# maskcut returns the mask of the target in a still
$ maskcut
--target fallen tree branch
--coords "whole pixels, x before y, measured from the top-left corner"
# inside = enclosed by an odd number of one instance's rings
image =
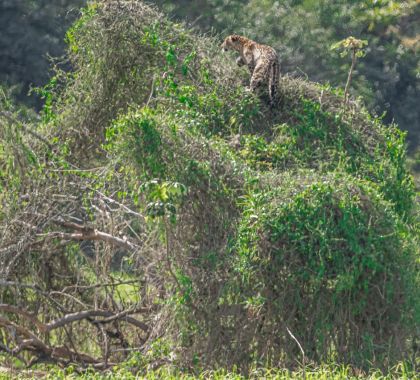
[[[56,219],[52,221],[58,225],[63,227],[72,229],[77,232],[68,233],[64,232],[51,232],[46,234],[46,236],[58,237],[62,239],[69,240],[81,240],[102,241],[130,250],[134,250],[138,248],[138,246],[130,242],[125,238],[120,238],[104,232],[98,230],[92,227],[89,227],[72,222],[65,221],[60,219]]]
[[[87,310],[68,314],[64,316],[46,324],[38,320],[36,317],[25,310],[16,306],[5,304],[0,304],[0,311],[8,312],[19,315],[36,325],[40,332],[44,333],[48,333],[55,329],[59,328],[80,320],[87,319],[96,324],[107,323],[118,320],[122,320],[139,328],[146,332],[149,330],[149,326],[142,322],[128,315],[147,311],[150,309],[144,308],[121,312],[116,314],[110,311],[102,310]],[[12,326],[24,336],[31,339],[39,339],[33,334],[24,328],[5,318],[0,317],[0,325],[7,326]],[[104,317],[104,320],[90,320],[95,317]]]
[[[21,335],[29,339],[30,343],[45,353],[50,353],[51,349],[45,344],[34,334],[22,326],[19,325],[1,316],[0,317],[0,326],[7,327],[12,327],[17,332]]]
[[[0,326],[8,328],[12,328],[21,335],[29,339],[22,340],[16,348],[12,349],[1,344],[0,349],[13,356],[20,358],[19,353],[25,350],[32,352],[35,356],[28,365],[30,367],[40,362],[51,362],[68,364],[68,361],[79,363],[82,362],[83,366],[87,364],[96,366],[99,368],[105,368],[109,366],[115,365],[115,363],[105,363],[84,353],[79,353],[71,350],[64,346],[54,347],[50,347],[44,343],[36,336],[25,328],[7,319],[0,316]],[[26,363],[26,362],[22,357],[22,362]]]
[[[88,310],[85,311],[68,314],[63,317],[51,322],[46,325],[47,330],[45,331],[49,332],[54,329],[64,326],[71,323],[85,319],[89,319],[95,317],[102,317],[111,318],[119,315],[108,311],[102,310]],[[123,320],[141,329],[146,332],[149,330],[149,327],[144,323],[132,317],[128,317],[125,313],[119,313],[122,315],[117,318],[114,318],[109,322],[119,319]],[[99,320],[94,320],[93,323],[107,323],[107,322]]]
[[[90,364],[95,364],[100,363],[100,361],[84,353],[79,353],[75,352],[64,346],[59,346],[61,347],[54,347],[51,354],[51,357],[57,359],[62,359],[64,358],[75,362],[79,361],[77,359],[81,360],[83,363]]]
[[[75,348],[72,350],[64,346],[53,347],[45,343],[36,335],[27,328],[0,315],[0,327],[6,328],[7,334],[11,336],[11,341],[17,345],[13,348],[3,345],[0,346],[0,350],[16,357],[23,351],[31,352],[34,356],[29,365],[30,366],[42,362],[50,362],[66,364],[70,362],[79,363],[84,367],[91,365],[99,369],[104,369],[116,364],[106,361],[102,361],[84,353],[77,352]],[[127,310],[116,314],[110,311],[102,310],[89,310],[68,314],[49,323],[44,323],[40,321],[32,314],[26,310],[14,305],[0,304],[0,311],[18,315],[22,317],[37,327],[40,333],[48,335],[52,330],[60,328],[66,328],[66,326],[77,321],[86,320],[91,323],[96,324],[104,324],[119,320],[133,325],[146,332],[149,330],[149,326],[142,322],[127,315],[147,311],[149,310],[145,308]],[[99,320],[94,317],[102,317],[106,319]]]
[[[16,306],[5,304],[0,304],[0,311],[7,312],[20,315],[21,316],[35,325],[41,332],[45,332],[45,324],[44,324],[38,320],[35,316],[27,311]]]

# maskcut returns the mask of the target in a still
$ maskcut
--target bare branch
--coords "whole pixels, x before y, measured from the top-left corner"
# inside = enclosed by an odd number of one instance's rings
[[[67,240],[80,240],[103,241],[124,248],[128,250],[134,250],[138,248],[138,246],[128,241],[125,236],[123,239],[112,235],[98,230],[92,227],[89,227],[72,222],[61,220],[63,219],[54,219],[53,221],[54,223],[63,227],[72,229],[79,232],[68,233],[62,232],[52,232],[41,236],[53,236],[61,238]]]
[[[21,316],[29,321],[35,325],[41,332],[45,332],[46,330],[45,331],[46,325],[41,322],[32,314],[27,311],[16,306],[5,304],[0,304],[0,311],[7,312],[20,315]]]
[[[66,292],[71,289],[80,290],[86,290],[104,287],[116,287],[120,285],[135,284],[139,282],[138,280],[130,280],[128,281],[115,282],[105,283],[98,283],[90,285],[80,285],[78,284],[66,286],[67,287],[63,288],[62,292]]]
[[[142,308],[133,310],[125,311],[115,314],[113,312],[104,310],[87,310],[68,314],[47,324],[45,324],[40,321],[34,316],[26,311],[16,306],[5,304],[0,304],[0,310],[20,315],[21,316],[35,324],[40,331],[46,333],[58,328],[63,327],[68,324],[85,319],[90,319],[96,317],[103,317],[108,319],[102,320],[93,320],[92,323],[108,323],[117,320],[123,320],[147,332],[149,328],[146,324],[132,317],[129,317],[128,314],[132,314],[149,311],[147,308]],[[36,336],[24,328],[4,318],[0,318],[0,325],[7,326],[12,326],[24,336],[31,339],[38,339]]]
[[[65,315],[65,316],[49,323],[46,326],[47,332],[74,322],[95,317],[103,317],[108,318],[116,316],[112,312],[103,310],[86,310],[88,311],[83,311]],[[123,314],[117,319],[122,319],[128,323],[132,324],[146,332],[149,330],[149,327],[144,323],[134,318],[126,316],[127,315]],[[107,323],[100,321],[94,321],[94,323]],[[117,318],[111,319],[116,320]]]
[[[82,360],[84,363],[89,364],[95,364],[100,363],[100,361],[84,353],[77,353],[67,348],[67,347],[62,346],[60,347],[54,347],[52,351],[51,356],[52,358],[61,359],[65,358],[73,361],[77,361],[77,359]]]
[[[7,327],[12,327],[21,335],[29,339],[33,345],[42,350],[43,352],[48,353],[50,352],[50,348],[46,345],[35,335],[31,332],[25,328],[1,316],[0,317],[0,326]]]
[[[128,214],[131,214],[140,217],[144,219],[144,216],[141,214],[131,209],[125,205],[119,202],[114,199],[107,196],[98,190],[95,189],[95,192],[101,197],[111,204],[115,204],[120,207],[124,209]]]

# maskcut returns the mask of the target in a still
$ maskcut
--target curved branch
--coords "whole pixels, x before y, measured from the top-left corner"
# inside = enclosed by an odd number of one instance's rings
[[[122,247],[129,250],[135,250],[138,246],[130,242],[125,238],[120,238],[107,233],[103,232],[91,227],[89,227],[72,222],[65,221],[60,219],[57,219],[52,222],[58,225],[63,227],[72,229],[77,232],[68,233],[62,232],[53,232],[46,234],[49,236],[53,236],[68,240],[83,240],[104,241],[111,244]]]
[[[51,350],[48,346],[43,343],[37,336],[25,328],[1,316],[0,317],[0,326],[7,327],[12,327],[21,335],[29,339],[29,341],[31,345],[36,347],[45,353],[50,354]]]
[[[118,319],[122,319],[128,323],[132,324],[146,332],[149,330],[149,327],[144,323],[134,318],[126,316],[126,313],[115,314],[109,311],[99,310],[89,310],[85,311],[68,314],[63,317],[51,322],[46,325],[46,331],[49,332],[54,329],[61,327],[74,322],[95,317],[113,318],[108,321],[106,320],[104,321],[96,320],[92,322],[96,323],[107,323]]]
[[[35,325],[41,332],[45,332],[46,330],[46,325],[41,322],[32,314],[27,311],[16,306],[5,304],[0,304],[0,311],[7,312],[20,315],[21,316],[29,321]]]
[[[136,310],[124,311],[116,314],[110,311],[102,310],[87,310],[68,314],[49,323],[45,324],[38,320],[36,317],[25,310],[16,306],[5,304],[0,304],[0,311],[2,311],[17,314],[28,320],[36,326],[42,333],[48,333],[55,329],[59,328],[71,323],[85,319],[90,319],[96,317],[104,317],[104,320],[91,320],[90,322],[97,324],[109,323],[116,320],[122,320],[139,328],[146,332],[150,329],[147,324],[127,315],[146,311],[150,310],[145,308]],[[0,326],[12,326],[22,335],[28,338],[38,340],[42,343],[37,337],[25,328],[10,321],[5,318],[0,317]]]

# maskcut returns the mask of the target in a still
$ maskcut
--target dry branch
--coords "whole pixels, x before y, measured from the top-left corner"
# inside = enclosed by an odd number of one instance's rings
[[[46,325],[46,331],[48,332],[52,330],[80,320],[93,318],[94,317],[101,317],[112,318],[110,321],[109,322],[119,319],[136,326],[146,332],[148,331],[149,327],[144,323],[134,318],[127,316],[127,313],[120,313],[120,316],[117,318],[113,318],[118,316],[118,313],[117,315],[109,311],[101,310],[88,310],[85,311],[68,314],[63,317],[51,322]],[[108,321],[92,321],[95,323],[105,323]]]
[[[36,317],[25,310],[16,306],[5,304],[0,304],[0,311],[8,312],[19,315],[33,323],[41,332],[46,333],[58,328],[63,327],[68,324],[85,319],[91,320],[89,319],[96,317],[104,317],[104,320],[93,320],[92,323],[109,323],[118,320],[122,320],[135,326],[146,332],[150,329],[146,324],[132,317],[127,315],[148,311],[150,310],[145,308],[121,312],[116,314],[110,311],[102,310],[87,310],[68,314],[49,323],[45,324],[38,320]],[[0,325],[4,326],[9,325],[15,327],[24,337],[36,338],[32,333],[8,320],[0,317]],[[23,329],[20,332],[19,328]]]
[[[95,189],[95,192],[102,198],[108,202],[108,203],[117,205],[118,206],[124,210],[127,214],[131,214],[141,218],[143,219],[145,218],[144,215],[141,214],[131,209],[122,203],[119,202],[114,199],[107,196],[101,192],[99,190]]]
[[[69,361],[81,364],[85,366],[86,364],[93,365],[97,368],[106,368],[115,364],[107,361],[103,362],[84,353],[80,353],[63,346],[54,347],[44,342],[36,335],[27,328],[0,315],[0,327],[6,328],[12,338],[17,344],[15,348],[11,348],[6,346],[0,346],[0,350],[4,351],[15,356],[24,351],[30,352],[35,355],[29,366],[37,363],[41,361],[49,361],[57,363],[65,363]],[[68,314],[51,322],[46,324],[40,321],[32,314],[26,310],[14,305],[0,304],[0,311],[18,315],[30,322],[37,328],[39,332],[46,335],[47,343],[49,340],[48,335],[51,331],[59,328],[63,328],[72,323],[83,320],[87,320],[91,323],[98,324],[103,324],[115,321],[124,321],[139,328],[145,332],[149,332],[149,326],[142,322],[128,315],[143,312],[150,311],[144,308],[123,311],[119,313],[115,313],[105,310],[87,310]],[[101,317],[106,318],[101,320],[93,319],[96,317]]]
[[[40,349],[41,351],[46,352],[50,352],[50,351],[49,347],[45,344],[34,334],[22,326],[19,325],[1,316],[0,317],[0,326],[5,327],[11,327],[17,332],[21,335],[29,339],[28,342],[29,342],[34,346]]]
[[[52,237],[57,237],[61,238],[65,240],[75,240],[80,241],[84,240],[97,241],[102,241],[124,248],[128,250],[134,250],[138,248],[138,246],[128,241],[125,236],[123,239],[112,235],[105,232],[100,231],[95,228],[82,225],[73,222],[65,221],[61,219],[56,219],[52,221],[56,224],[66,228],[72,229],[77,232],[68,233],[64,232],[51,232],[46,235]]]

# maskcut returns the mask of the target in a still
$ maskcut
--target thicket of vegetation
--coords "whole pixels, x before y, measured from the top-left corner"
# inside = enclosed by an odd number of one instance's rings
[[[420,117],[417,105],[420,101],[419,80],[419,30],[420,4],[415,0],[398,1],[390,0],[371,1],[323,0],[250,1],[236,0],[153,0],[166,12],[177,19],[190,21],[191,25],[201,31],[225,34],[235,32],[274,46],[280,54],[282,72],[341,87],[345,84],[348,61],[329,48],[332,44],[351,35],[368,41],[367,55],[358,63],[353,81],[352,92],[354,96],[362,96],[370,111],[380,114],[386,111],[385,124],[395,120],[402,130],[408,131],[408,142],[412,153],[419,146]],[[65,53],[64,37],[65,32],[77,15],[77,8],[86,4],[87,0],[63,0],[52,2],[44,0],[33,1],[27,0],[3,0],[0,4],[0,23],[2,31],[0,35],[0,82],[20,87],[15,91],[19,100],[40,107],[41,103],[33,93],[29,99],[26,95],[29,87],[44,85],[51,74],[48,56],[57,57]]]
[[[351,35],[368,41],[367,54],[357,66],[357,75],[354,79],[352,91],[354,96],[362,96],[369,109],[379,115],[386,111],[384,122],[389,123],[394,120],[404,130],[409,132],[410,147],[414,150],[419,146],[420,116],[417,105],[420,100],[420,69],[418,57],[420,49],[420,27],[418,22],[420,15],[420,4],[414,0],[401,1],[387,0],[372,1],[356,0],[352,1],[342,0],[287,0],[281,1],[261,0],[201,0],[197,1],[183,0],[156,0],[153,1],[180,19],[188,20],[196,27],[203,31],[212,31],[243,34],[251,38],[274,46],[280,54],[282,71],[318,82],[328,82],[334,86],[344,86],[348,62],[330,48],[332,44]]]
[[[105,1],[91,4],[66,35],[73,72],[58,71],[42,92],[46,100],[41,120],[25,115],[4,98],[0,115],[0,262],[0,347],[7,361],[31,365],[45,361],[101,369],[114,366],[136,352],[130,365],[137,369],[156,368],[167,363],[189,370],[205,368],[237,368],[244,373],[257,366],[292,367],[334,361],[364,368],[374,365],[385,370],[403,359],[416,371],[420,314],[419,244],[413,183],[405,167],[404,134],[394,126],[385,126],[354,100],[344,107],[342,91],[286,76],[281,77],[277,109],[269,111],[264,94],[260,98],[245,91],[244,85],[249,80],[247,70],[237,67],[232,56],[220,54],[218,39],[196,35],[139,1]]]

